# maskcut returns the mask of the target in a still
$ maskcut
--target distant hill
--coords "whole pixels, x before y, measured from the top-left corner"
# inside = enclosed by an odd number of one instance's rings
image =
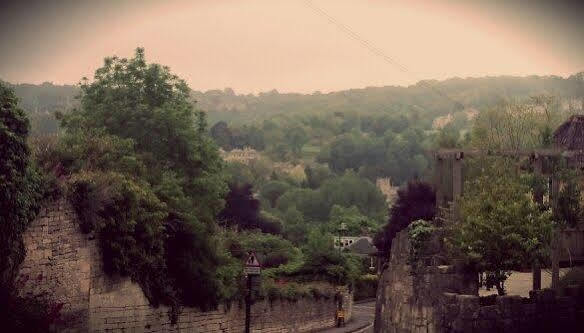
[[[19,100],[19,104],[27,113],[31,121],[32,134],[46,134],[55,133],[58,128],[58,123],[54,116],[56,111],[65,111],[71,108],[75,105],[76,101],[75,97],[79,91],[76,86],[68,85],[56,85],[46,82],[39,85],[31,84],[10,84]]]
[[[386,112],[391,113],[416,112],[420,118],[431,122],[434,118],[470,108],[480,110],[508,99],[521,99],[540,94],[550,94],[566,99],[582,99],[584,95],[584,71],[566,78],[555,76],[539,76],[517,77],[508,76],[473,78],[454,78],[442,81],[423,81],[407,87],[389,86],[347,90],[323,94],[318,92],[311,94],[288,93],[282,94],[274,90],[256,95],[238,95],[231,89],[192,92],[193,100],[197,102],[197,107],[208,112],[211,124],[222,119],[232,123],[251,123],[281,115],[296,113],[335,113],[350,112],[369,113]],[[78,87],[69,85],[55,85],[51,83],[37,84],[17,84],[13,86],[22,106],[33,117],[33,127],[42,132],[50,132],[56,129],[56,123],[52,117],[55,111],[70,109],[76,102],[75,97],[78,93]]]
[[[236,122],[251,122],[267,118],[277,114],[320,112],[384,112],[417,111],[426,118],[433,118],[467,108],[482,109],[510,99],[522,99],[541,94],[551,94],[563,99],[580,98],[584,97],[584,72],[565,78],[554,76],[540,76],[518,77],[507,76],[475,78],[454,78],[443,81],[423,81],[408,87],[389,86],[347,90],[329,93],[298,94],[292,93],[280,94],[276,90],[256,95],[237,95],[230,89],[192,93],[200,108],[211,112],[212,119]]]

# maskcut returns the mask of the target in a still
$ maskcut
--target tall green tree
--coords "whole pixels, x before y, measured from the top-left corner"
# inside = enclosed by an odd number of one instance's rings
[[[465,192],[460,201],[460,220],[452,228],[449,240],[456,254],[465,258],[481,272],[485,273],[487,287],[496,287],[500,295],[505,294],[504,282],[512,270],[529,267],[535,263],[543,263],[548,255],[552,229],[552,218],[551,211],[542,209],[530,197],[530,188],[520,176],[508,171],[513,169],[509,162],[493,161],[484,161],[481,165],[481,172],[476,178],[469,180],[465,186]]]
[[[34,331],[39,332],[48,331],[49,320],[47,306],[39,299],[23,298],[15,293],[14,283],[19,267],[25,256],[25,250],[22,235],[37,213],[44,193],[41,176],[30,163],[30,154],[26,141],[29,131],[29,122],[23,111],[17,106],[18,102],[12,90],[0,81],[0,309],[2,326],[4,330],[17,332]]]
[[[260,191],[261,197],[267,200],[270,204],[270,208],[274,208],[279,197],[289,190],[291,186],[286,182],[274,180],[275,181],[270,181],[263,185]]]
[[[0,217],[0,289],[5,290],[9,289],[17,271],[18,266],[24,258],[25,252],[22,235],[38,211],[40,198],[42,197],[40,176],[30,164],[30,154],[26,141],[29,130],[29,122],[24,113],[17,105],[17,100],[12,90],[0,82]]]
[[[213,125],[210,130],[211,136],[215,141],[217,145],[226,150],[230,150],[234,147],[232,145],[233,139],[231,131],[225,121],[220,121]]]
[[[286,131],[285,137],[291,149],[294,154],[298,155],[302,152],[302,148],[308,141],[308,137],[305,131],[302,127],[296,126],[291,128]]]
[[[128,275],[139,281],[152,303],[169,303],[175,307],[179,305],[198,306],[204,309],[213,308],[224,295],[219,271],[223,258],[214,237],[216,227],[215,218],[223,207],[223,198],[227,188],[222,170],[223,164],[216,147],[208,136],[205,113],[194,110],[189,98],[190,91],[185,82],[170,72],[169,67],[146,63],[143,49],[138,48],[133,58],[105,58],[104,66],[96,70],[93,81],[85,80],[81,83],[80,106],[62,117],[62,125],[65,130],[59,153],[68,163],[63,164],[72,186],[71,194],[78,211],[85,219],[87,228],[99,234],[110,272]],[[92,200],[104,195],[111,196],[103,200]],[[87,202],[97,202],[92,206],[86,206]],[[87,141],[102,144],[86,145]]]

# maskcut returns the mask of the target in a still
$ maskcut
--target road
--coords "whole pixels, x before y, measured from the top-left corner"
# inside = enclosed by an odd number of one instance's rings
[[[325,333],[347,333],[351,332],[366,333],[373,333],[373,323],[375,315],[375,301],[370,301],[363,303],[355,303],[353,306],[353,315],[351,321],[347,323],[345,327],[337,328],[332,328],[324,330],[318,332]]]

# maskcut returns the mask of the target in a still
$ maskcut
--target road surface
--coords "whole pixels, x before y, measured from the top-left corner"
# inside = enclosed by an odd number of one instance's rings
[[[345,327],[337,328],[331,328],[319,332],[324,333],[347,333],[351,332],[366,333],[373,333],[373,323],[375,315],[375,300],[363,303],[355,303],[353,306],[353,313],[351,321],[347,323]]]

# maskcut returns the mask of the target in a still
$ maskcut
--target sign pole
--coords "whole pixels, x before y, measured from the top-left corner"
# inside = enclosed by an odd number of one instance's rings
[[[247,288],[248,290],[246,298],[246,303],[245,322],[245,333],[250,333],[250,325],[251,301],[252,281],[252,275],[248,275],[247,280]]]
[[[261,271],[261,266],[254,252],[250,251],[247,258],[245,267],[244,272],[247,276],[247,293],[246,298],[245,321],[245,333],[250,333],[251,310],[252,296],[252,280],[254,275],[260,275]]]

